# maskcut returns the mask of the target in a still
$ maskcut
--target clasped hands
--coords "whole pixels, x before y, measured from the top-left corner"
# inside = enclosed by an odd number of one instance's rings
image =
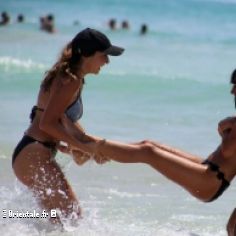
[[[86,162],[91,159],[96,160],[94,161],[98,164],[103,164],[111,160],[103,155],[104,154],[99,153],[95,153],[91,154],[84,152],[81,150],[73,147],[69,145],[65,146],[66,145],[59,144],[57,148],[59,148],[57,149],[63,153],[68,154],[72,156],[74,161],[79,165],[83,165]]]

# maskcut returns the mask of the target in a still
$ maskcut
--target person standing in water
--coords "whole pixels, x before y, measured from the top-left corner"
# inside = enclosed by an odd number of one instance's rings
[[[70,43],[63,50],[61,56],[55,64],[47,73],[41,84],[37,102],[33,108],[30,117],[32,122],[23,137],[14,150],[12,161],[12,166],[15,174],[19,181],[28,187],[34,194],[41,207],[46,210],[57,209],[57,218],[53,219],[52,222],[62,224],[62,218],[78,218],[81,214],[79,203],[64,174],[55,160],[56,150],[66,151],[59,143],[61,141],[65,142],[68,146],[79,149],[80,145],[79,139],[85,141],[86,137],[79,121],[83,113],[83,108],[81,95],[84,83],[85,76],[89,74],[98,74],[103,66],[109,63],[109,56],[118,56],[122,54],[125,49],[112,45],[109,39],[102,33],[94,29],[87,28],[78,33]],[[88,160],[88,155],[85,159],[82,152],[77,151],[73,153],[77,161],[81,164]],[[103,163],[108,159],[94,155],[96,162]]]

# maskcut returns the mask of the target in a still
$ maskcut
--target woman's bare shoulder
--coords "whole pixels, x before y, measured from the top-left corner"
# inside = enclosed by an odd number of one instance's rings
[[[81,85],[81,81],[80,80],[76,78],[76,79],[70,76],[69,74],[65,73],[61,73],[57,75],[54,80],[51,87],[51,91],[55,91],[53,90],[59,91],[57,90],[71,91],[71,92],[75,91],[79,89]]]

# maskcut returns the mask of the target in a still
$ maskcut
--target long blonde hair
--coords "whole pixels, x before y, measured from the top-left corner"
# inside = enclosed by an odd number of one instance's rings
[[[68,79],[69,74],[70,78],[76,80],[81,78],[77,77],[76,72],[80,69],[81,65],[81,57],[77,55],[78,56],[72,56],[72,51],[71,42],[66,45],[66,46],[62,51],[62,52],[58,60],[49,71],[47,71],[45,76],[41,84],[41,89],[42,87],[45,91],[49,91],[53,81],[60,74],[63,80],[63,74],[65,79]],[[82,79],[81,83],[81,87],[80,91],[81,91],[84,83],[84,79]]]

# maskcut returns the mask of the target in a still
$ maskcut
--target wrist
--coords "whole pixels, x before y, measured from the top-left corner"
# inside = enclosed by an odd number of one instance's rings
[[[107,139],[99,139],[101,140],[97,140],[96,143],[95,154],[101,153],[102,152],[101,148],[102,150],[102,146],[103,148],[107,141],[105,140]]]

